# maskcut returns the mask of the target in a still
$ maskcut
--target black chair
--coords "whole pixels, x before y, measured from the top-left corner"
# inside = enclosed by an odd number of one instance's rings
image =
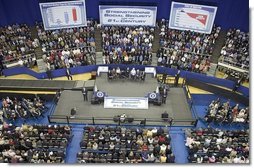
[[[134,118],[130,116],[127,118],[128,123],[132,123],[134,120]]]

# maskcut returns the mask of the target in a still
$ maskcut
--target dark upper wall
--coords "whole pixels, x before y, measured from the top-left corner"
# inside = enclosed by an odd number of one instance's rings
[[[220,26],[224,29],[235,28],[239,28],[244,31],[249,31],[249,0],[176,0],[174,1],[208,5],[212,5],[218,7],[215,23]],[[38,3],[40,2],[55,1],[59,0],[0,0],[0,26],[16,23],[27,23],[31,25],[36,21],[41,21],[41,16],[39,7]],[[86,0],[87,17],[90,18],[99,19],[99,15],[98,6],[101,4],[105,4],[128,5],[157,5],[157,19],[161,19],[163,18],[168,19],[170,11],[171,5],[172,0],[118,0]]]

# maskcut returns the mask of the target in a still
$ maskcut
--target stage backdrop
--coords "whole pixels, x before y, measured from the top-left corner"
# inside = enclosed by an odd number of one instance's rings
[[[150,26],[155,27],[156,23],[157,6],[117,6],[105,5],[101,5],[99,6],[100,18],[100,24],[103,25],[115,25],[120,26],[118,25],[127,26],[140,26],[138,25],[146,26]]]
[[[235,28],[239,28],[245,31],[249,31],[249,0],[173,0],[178,2],[198,4],[202,5],[217,6],[218,8],[215,20],[215,24],[219,25],[224,29]],[[35,21],[42,21],[42,19],[39,6],[39,2],[50,2],[54,1],[57,2],[57,0],[0,0],[0,25],[2,26],[15,23],[27,23],[31,25],[35,23]],[[93,18],[99,20],[99,5],[112,5],[145,6],[157,6],[157,19],[163,19],[161,18],[169,19],[170,12],[172,0],[109,0],[86,0],[86,4],[87,18]]]

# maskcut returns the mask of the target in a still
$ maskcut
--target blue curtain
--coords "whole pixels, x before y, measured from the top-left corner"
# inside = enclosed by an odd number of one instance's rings
[[[183,2],[190,3],[217,6],[218,8],[215,23],[221,27],[226,30],[230,28],[239,28],[244,31],[249,32],[249,0],[175,0],[173,1]],[[61,0],[0,0],[0,26],[16,23],[26,23],[30,25],[34,24],[36,20],[37,22],[42,20],[39,7],[39,2],[58,1]],[[163,18],[168,19],[169,17],[171,7],[171,3],[173,0],[122,0],[86,0],[87,18],[93,18],[99,20],[99,5],[102,4],[130,5],[157,5],[157,19],[161,19]]]

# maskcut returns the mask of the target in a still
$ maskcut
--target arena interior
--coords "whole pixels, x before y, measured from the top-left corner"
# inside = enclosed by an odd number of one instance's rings
[[[0,144],[0,163],[64,163],[69,164],[80,163],[141,163],[202,164],[250,164],[250,113],[249,108],[250,88],[249,19],[249,0],[224,1],[214,0],[88,0],[0,0]]]

